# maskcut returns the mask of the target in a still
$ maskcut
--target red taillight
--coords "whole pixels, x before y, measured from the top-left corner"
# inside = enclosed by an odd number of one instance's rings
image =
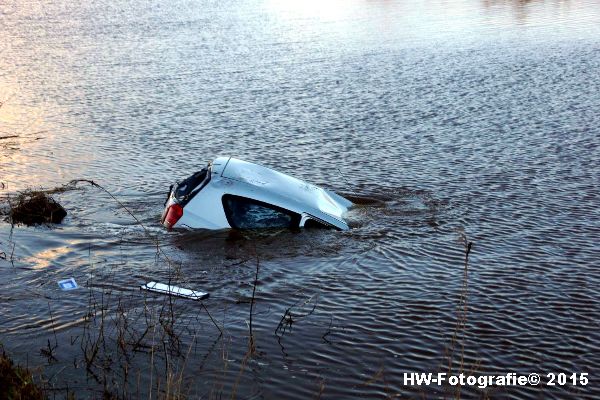
[[[163,222],[163,225],[169,229],[171,229],[183,215],[183,207],[179,204],[175,203],[170,205],[167,212]]]

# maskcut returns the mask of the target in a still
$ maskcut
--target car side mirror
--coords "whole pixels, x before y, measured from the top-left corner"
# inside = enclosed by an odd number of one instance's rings
[[[302,228],[304,227],[307,221],[311,219],[309,215],[305,213],[303,213],[302,212],[301,217],[299,224],[299,227]]]
[[[335,227],[311,215],[306,213],[302,213],[301,218],[299,224],[299,228],[305,228],[309,229],[313,228],[326,229],[336,228]]]

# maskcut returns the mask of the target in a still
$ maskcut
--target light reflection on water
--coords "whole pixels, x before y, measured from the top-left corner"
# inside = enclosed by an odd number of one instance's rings
[[[0,180],[9,186],[0,195],[28,187],[52,187],[79,178],[93,179],[117,195],[159,241],[173,263],[168,269],[153,240],[108,196],[90,186],[56,195],[70,213],[61,227],[0,227],[0,249],[8,258],[0,261],[0,331],[3,343],[19,361],[44,367],[56,386],[74,386],[81,396],[95,398],[103,385],[86,380],[85,348],[96,340],[102,309],[110,321],[108,353],[99,353],[96,366],[111,359],[115,386],[123,382],[123,357],[141,377],[143,389],[149,386],[148,336],[126,358],[114,343],[134,346],[147,325],[166,307],[161,298],[141,292],[138,287],[149,280],[168,281],[212,293],[206,307],[225,330],[223,338],[197,303],[175,301],[177,339],[166,337],[176,361],[191,348],[186,370],[189,395],[229,396],[237,382],[239,397],[287,398],[376,396],[443,397],[435,390],[403,387],[400,377],[407,371],[436,371],[463,355],[467,367],[490,373],[562,371],[598,372],[598,234],[599,128],[600,7],[597,1],[304,1],[180,2],[3,2],[0,6],[3,27],[0,54]],[[165,233],[157,223],[168,185],[219,155],[232,155],[264,164],[351,196],[360,205],[351,213],[352,231],[245,234],[231,232]],[[465,353],[446,356],[456,324],[464,267],[463,234],[475,243],[470,255],[467,324],[459,339]],[[257,253],[261,261],[254,322],[258,353],[245,364],[249,309]],[[535,387],[489,391],[492,398],[539,398]],[[56,363],[39,354],[56,330],[60,348]],[[286,310],[295,304],[296,321],[282,334],[277,328]],[[55,282],[73,276],[82,289],[62,293]],[[555,388],[543,392],[547,398],[564,398],[578,388]],[[162,375],[166,358],[157,354],[154,377]],[[594,398],[598,387],[589,386],[577,394]],[[484,392],[466,389],[465,396],[481,397]],[[126,337],[118,335],[127,320]]]

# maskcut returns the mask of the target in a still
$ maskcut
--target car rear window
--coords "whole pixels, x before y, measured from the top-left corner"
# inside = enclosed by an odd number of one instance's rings
[[[207,167],[195,173],[181,182],[176,186],[174,195],[177,200],[183,205],[187,204],[208,182],[210,179],[210,174]]]
[[[231,195],[224,195],[223,200],[224,210],[229,223],[233,228],[240,229],[286,228],[291,228],[298,227],[301,215],[270,204],[239,196]]]

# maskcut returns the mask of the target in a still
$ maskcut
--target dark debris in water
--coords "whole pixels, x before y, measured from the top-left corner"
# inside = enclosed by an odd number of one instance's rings
[[[24,224],[29,226],[39,224],[51,223],[58,224],[66,217],[67,212],[62,205],[61,205],[49,195],[49,191],[36,191],[30,190],[21,193],[13,200],[9,200],[8,221],[13,224]]]
[[[33,225],[50,223],[59,224],[66,217],[67,213],[63,206],[54,199],[52,195],[78,189],[72,181],[67,184],[50,189],[37,189],[39,190],[28,189],[23,191],[17,192],[16,196],[7,194],[0,196],[0,217],[5,217],[4,220],[12,224],[24,224],[29,226]],[[8,185],[1,183],[0,188],[5,189]]]

